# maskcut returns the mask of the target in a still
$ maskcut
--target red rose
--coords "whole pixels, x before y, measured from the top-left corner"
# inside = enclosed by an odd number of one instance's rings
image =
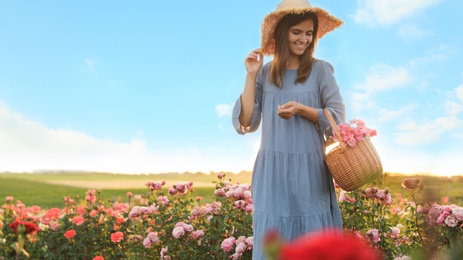
[[[18,228],[19,226],[23,226],[25,230],[25,235],[33,233],[37,231],[41,231],[41,230],[35,223],[29,222],[25,222],[18,218],[13,222],[8,225],[13,229],[16,234],[18,233]]]
[[[340,232],[325,233],[319,232],[317,233],[308,234],[284,245],[280,253],[280,260],[314,260],[318,259],[331,260],[348,260],[352,259],[373,260],[380,260],[379,254],[364,241],[351,235],[345,234],[344,235]]]
[[[71,239],[72,238],[76,235],[76,231],[74,230],[69,230],[65,232],[64,235],[67,239]]]

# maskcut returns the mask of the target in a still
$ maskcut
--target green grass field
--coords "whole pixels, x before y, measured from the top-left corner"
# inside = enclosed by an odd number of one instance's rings
[[[2,200],[7,196],[13,196],[16,200],[20,200],[28,206],[37,205],[45,209],[53,207],[63,208],[63,197],[68,196],[72,198],[84,198],[87,190],[92,188],[100,192],[101,200],[120,201],[127,201],[126,194],[129,191],[135,194],[145,195],[147,190],[144,184],[148,181],[167,181],[163,191],[178,182],[194,181],[194,191],[193,196],[203,196],[203,202],[211,202],[214,198],[215,185],[212,181],[217,181],[216,174],[189,173],[179,174],[126,175],[122,174],[92,173],[65,173],[22,174],[4,173],[0,174],[0,196]],[[437,198],[448,195],[450,204],[463,205],[463,177],[442,177],[421,175],[416,177],[420,178],[429,194]],[[406,197],[406,191],[400,186],[403,179],[411,176],[392,174],[387,174],[381,186],[389,188],[394,198],[397,193],[403,193]],[[251,174],[244,172],[239,174],[227,173],[226,180],[231,179],[232,183],[251,183]]]
[[[203,202],[211,202],[214,198],[215,184],[212,182],[218,180],[215,174],[198,174],[200,173],[169,174],[133,175],[98,173],[52,173],[36,174],[0,173],[0,199],[2,200],[7,196],[13,196],[15,200],[19,200],[28,206],[37,205],[45,209],[53,207],[58,207],[62,208],[64,206],[63,197],[68,196],[72,198],[84,198],[88,189],[94,189],[100,192],[100,199],[106,201],[127,201],[126,194],[129,191],[135,194],[143,195],[147,193],[146,182],[167,181],[162,190],[167,194],[167,189],[177,182],[182,182],[193,181],[194,195],[203,197]],[[241,174],[227,174],[225,179],[233,181],[231,182],[250,183],[251,176],[248,172]],[[97,188],[103,186],[105,188]]]

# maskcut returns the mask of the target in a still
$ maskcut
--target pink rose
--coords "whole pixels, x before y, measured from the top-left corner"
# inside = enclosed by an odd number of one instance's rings
[[[198,231],[194,231],[193,230],[192,235],[195,240],[197,240],[203,237],[204,235],[205,234],[203,230],[196,230]]]
[[[235,239],[234,237],[230,237],[226,239],[221,243],[221,248],[225,251],[223,252],[227,252],[231,251],[234,245],[236,240]]]
[[[168,246],[166,246],[166,247],[161,249],[160,256],[161,254],[161,259],[166,259],[162,257],[165,257],[168,251]]]
[[[381,200],[387,199],[386,198],[386,197],[389,192],[387,189],[385,190],[379,190],[377,191],[375,197]]]
[[[176,189],[172,187],[171,186],[168,190],[168,194],[171,195],[175,195],[177,193],[177,189]]]
[[[375,198],[376,194],[378,191],[378,189],[374,187],[369,187],[371,188],[367,188],[365,191],[367,198]]]
[[[183,227],[184,230],[188,232],[194,231],[192,230],[194,229],[192,225],[187,224],[183,222],[178,222],[176,225],[176,227]]]
[[[159,197],[158,198],[158,202],[164,205],[168,205],[169,203],[169,201],[167,197],[165,196],[161,196]]]
[[[459,207],[455,205],[451,205],[450,207],[452,211],[452,215],[459,221],[463,221],[463,208]]]
[[[385,204],[388,205],[392,204],[393,200],[391,195],[389,192],[386,196],[385,200],[384,201]]]
[[[246,241],[246,237],[244,236],[240,236],[239,238],[238,236],[238,240],[237,238],[235,242],[237,244],[241,243],[245,243]]]
[[[194,218],[199,215],[199,208],[200,207],[196,206],[191,210],[191,216]]]
[[[234,195],[234,191],[232,190],[228,190],[225,195],[226,195],[227,198],[235,196]]]
[[[183,227],[181,226],[177,226],[179,227],[175,227],[172,232],[172,235],[175,237],[173,238],[178,238],[184,235],[185,231]]]
[[[215,196],[218,197],[225,197],[226,195],[225,191],[222,189],[216,189],[214,192]]]
[[[379,232],[377,229],[370,229],[367,233],[367,235],[374,243],[378,243],[380,241]]]
[[[246,250],[246,246],[245,243],[241,242],[237,244],[235,251],[236,253],[241,254]]]
[[[150,232],[147,237],[148,238],[149,238],[152,243],[156,243],[159,242],[159,239],[156,233],[152,232]]]
[[[151,241],[149,237],[147,237],[143,240],[143,244],[145,248],[150,248],[151,246]]]
[[[400,229],[396,227],[390,227],[392,234],[391,232],[391,237],[396,238],[397,238],[399,233],[400,233]]]
[[[242,188],[239,187],[233,190],[233,194],[235,198],[241,198],[243,196],[243,192],[244,192]]]
[[[140,208],[141,213],[145,214],[149,214],[151,211],[149,210],[151,209],[145,206],[143,206],[141,207]]]
[[[248,199],[252,197],[252,195],[251,191],[247,190],[243,192],[243,195],[245,199]]]
[[[430,208],[428,207],[424,207],[418,206],[417,209],[417,213],[420,214],[428,214],[430,210]]]
[[[249,249],[252,249],[253,247],[253,241],[254,243],[253,237],[249,237],[247,238],[246,239],[246,243]]]
[[[165,185],[165,181],[161,182],[155,182],[151,184],[153,190],[161,190],[162,186]]]
[[[246,191],[251,189],[251,185],[248,183],[244,183],[246,184],[240,184],[239,187]]]
[[[344,202],[346,199],[346,191],[342,190],[339,195],[339,200],[340,202]]]
[[[452,215],[451,215],[447,217],[444,222],[445,222],[446,225],[450,227],[456,227],[458,223],[458,220]]]
[[[130,212],[129,214],[129,218],[133,218],[131,219],[138,217],[138,214],[139,216],[141,210],[139,206],[134,206]]]
[[[13,196],[6,196],[5,199],[6,203],[10,203],[13,202],[14,198]]]
[[[253,211],[253,205],[252,204],[248,204],[246,205],[244,211],[245,209],[245,212],[249,213]]]
[[[439,224],[445,223],[444,222],[445,220],[451,213],[444,208],[444,209],[441,214],[438,218],[436,222]]]
[[[405,178],[402,183],[402,187],[406,189],[413,189],[420,188],[421,186],[420,180],[417,178]]]
[[[437,221],[436,220],[439,216],[443,210],[443,207],[439,205],[435,204],[436,205],[433,205],[429,211],[428,215],[433,221]]]
[[[356,145],[357,141],[355,138],[350,138],[347,142],[348,145],[352,147],[354,147]]]
[[[348,202],[352,203],[356,202],[356,199],[353,197],[347,197]]]
[[[204,216],[206,216],[209,212],[208,208],[207,208],[203,206],[199,209],[199,215]]]
[[[186,192],[187,188],[185,184],[181,182],[179,182],[175,185],[174,186],[176,189],[180,194],[184,194]]]
[[[51,230],[56,231],[60,228],[58,227],[60,227],[58,222],[53,221],[52,220],[49,224]]]

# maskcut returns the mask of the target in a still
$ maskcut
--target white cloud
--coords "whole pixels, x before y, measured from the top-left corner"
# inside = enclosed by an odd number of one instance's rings
[[[352,109],[352,110],[356,111],[369,110],[375,107],[374,101],[373,101],[367,93],[353,93],[351,96],[350,101],[350,105]]]
[[[457,99],[458,98],[462,103],[463,101],[463,85],[458,86],[455,90]]]
[[[400,118],[403,118],[409,116],[418,106],[418,104],[412,103],[413,104],[408,104],[404,106],[397,110],[381,109],[379,113],[379,121],[381,122],[385,122]]]
[[[375,108],[376,106],[373,97],[375,93],[382,92],[407,86],[413,79],[406,67],[400,67],[396,68],[383,64],[378,64],[373,66],[365,77],[365,81],[355,86],[356,89],[361,91],[352,94],[352,108],[356,111],[360,111]]]
[[[441,135],[444,130],[436,124],[428,122],[426,123],[418,123],[414,121],[410,121],[403,124],[398,127],[399,132],[395,134],[396,140],[394,141],[398,144],[408,146],[412,146],[416,145],[434,143],[439,140]]]
[[[412,40],[424,37],[429,35],[430,34],[428,31],[422,30],[415,25],[411,24],[407,24],[409,25],[404,25],[399,28],[398,33],[399,37],[400,37],[406,40]]]
[[[219,117],[231,116],[232,114],[233,105],[231,104],[218,104],[220,105],[216,105],[215,110],[218,114]]]
[[[463,85],[461,85],[457,87],[453,91],[448,94],[448,99],[445,103],[445,106],[447,114],[451,116],[456,116],[461,112],[463,111]]]
[[[383,64],[377,64],[371,68],[368,74],[364,83],[357,85],[357,88],[364,90],[368,92],[372,92],[385,91],[405,86],[411,82],[412,78],[407,68],[401,67],[396,68]]]
[[[461,147],[459,147],[458,143],[450,144],[447,148],[431,153],[419,147],[415,148],[395,147],[391,145],[389,140],[385,139],[384,136],[377,136],[372,139],[373,144],[374,143],[382,162],[384,172],[409,174],[422,173],[428,173],[445,176],[458,175],[463,175],[463,162],[461,159]]]
[[[234,160],[225,160],[237,152],[221,147],[180,147],[176,150],[167,152],[168,148],[156,147],[154,151],[149,149],[148,143],[138,137],[129,142],[123,142],[99,139],[85,133],[68,129],[51,129],[43,124],[28,119],[12,111],[0,102],[0,124],[3,128],[0,132],[0,172],[6,171],[17,172],[31,172],[35,170],[78,170],[123,173],[151,173],[174,172],[204,172],[225,170],[235,172],[243,170]],[[252,163],[252,154],[248,154],[250,164]]]
[[[448,114],[452,115],[456,115],[462,111],[463,111],[463,104],[461,104],[451,101],[446,101],[445,104],[446,110]]]
[[[463,100],[454,102],[455,99],[460,99],[463,91],[463,85],[456,87],[445,103],[445,110],[442,116],[432,119],[425,120],[421,122],[412,119],[410,114],[406,115],[406,111],[411,112],[409,107],[405,107],[398,111],[391,111],[388,116],[392,115],[396,116],[400,114],[404,118],[409,118],[409,120],[397,127],[398,131],[395,135],[397,144],[408,146],[412,145],[430,144],[435,143],[443,139],[444,135],[447,138],[453,137],[458,139],[462,138],[460,129],[463,128],[463,120],[459,119],[458,116],[463,110]],[[387,111],[385,114],[387,119],[388,114]]]
[[[418,123],[412,120],[407,122],[403,124],[398,127],[398,131],[395,135],[395,142],[400,145],[408,146],[412,146],[424,144],[432,144],[442,140],[442,138],[445,134],[448,138],[452,137],[456,137],[461,132],[456,130],[456,134],[454,133],[456,129],[459,129],[463,127],[463,121],[454,116],[450,116],[448,117],[440,117],[435,119],[431,121],[422,122]]]
[[[415,1],[393,0],[357,0],[358,9],[352,16],[355,22],[369,26],[382,25],[388,25],[397,23],[403,19],[414,15],[418,12],[440,2],[440,0],[425,0]]]

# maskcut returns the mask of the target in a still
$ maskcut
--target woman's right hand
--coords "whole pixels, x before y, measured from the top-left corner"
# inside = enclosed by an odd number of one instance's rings
[[[263,56],[260,51],[260,49],[255,49],[247,56],[244,62],[246,70],[248,74],[257,74],[261,68],[263,64]]]

